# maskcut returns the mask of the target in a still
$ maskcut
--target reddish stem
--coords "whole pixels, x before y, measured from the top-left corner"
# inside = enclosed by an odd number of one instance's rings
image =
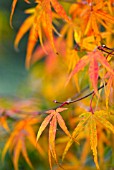
[[[90,103],[90,110],[92,113],[93,115],[94,113],[92,106],[92,103],[95,93],[93,93],[92,96]]]

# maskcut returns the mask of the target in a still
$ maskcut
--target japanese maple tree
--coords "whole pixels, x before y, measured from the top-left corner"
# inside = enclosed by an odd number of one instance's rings
[[[17,49],[22,38],[27,32],[29,32],[27,41],[25,67],[29,70],[32,83],[31,88],[35,88],[35,92],[40,89],[39,95],[34,93],[34,97],[39,102],[38,106],[34,105],[35,100],[29,99],[27,102],[23,101],[13,101],[8,108],[1,104],[0,113],[0,125],[10,134],[4,146],[2,157],[3,159],[9,150],[12,157],[14,168],[16,170],[20,170],[18,163],[22,154],[25,160],[31,169],[35,168],[29,157],[29,146],[33,146],[40,156],[42,160],[49,162],[48,168],[57,170],[61,169],[74,170],[78,169],[89,170],[97,169],[106,170],[110,168],[114,169],[114,83],[114,0],[34,0],[34,7],[31,7],[33,2],[29,0],[23,0],[29,4],[30,8],[25,10],[27,17],[20,27],[15,39],[14,46]],[[18,6],[18,0],[13,0],[10,17],[10,24],[13,28],[13,16],[15,11]],[[108,147],[111,152],[107,159],[106,150]],[[12,127],[9,126],[9,119],[12,119]],[[39,79],[41,84],[37,83]],[[40,72],[40,76],[37,74]]]

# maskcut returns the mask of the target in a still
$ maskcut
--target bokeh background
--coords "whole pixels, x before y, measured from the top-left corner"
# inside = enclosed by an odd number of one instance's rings
[[[27,16],[24,14],[24,10],[30,7],[28,6],[30,5],[26,4],[23,0],[18,1],[17,7],[15,11],[15,14],[13,18],[13,29],[10,27],[9,20],[11,8],[12,0],[9,1],[5,0],[0,0],[0,100],[2,99],[1,105],[2,104],[8,100],[12,99],[13,100],[23,98],[25,99],[29,97],[27,96],[31,96],[29,84],[29,72],[25,67],[26,46],[27,42],[27,34],[19,44],[19,51],[14,50],[14,40],[17,32],[20,26],[24,20]],[[11,154],[7,153],[4,161],[1,160],[3,148],[8,136],[8,134],[4,129],[0,128],[0,170],[14,170],[14,168],[12,163],[12,159]],[[47,166],[39,156],[35,149],[31,148],[30,150],[31,150],[28,154],[35,168],[36,169],[41,170],[46,169]],[[19,162],[19,169],[22,170],[28,170],[30,169],[26,162],[25,162],[23,158],[21,158]],[[35,4],[31,2],[31,6],[34,6]],[[10,127],[11,120],[9,120],[9,125]]]
[[[25,16],[24,12],[23,12],[27,5],[23,1],[19,1],[17,11],[16,9],[15,14],[13,20],[13,29],[10,27],[9,22],[9,18],[10,14],[11,6],[12,1],[6,1],[2,0],[1,2],[0,0],[0,95],[4,96],[8,96],[9,95],[13,96],[17,95],[19,89],[23,81],[24,82],[26,80],[28,73],[29,72],[25,69],[25,65],[24,63],[26,50],[25,45],[27,40],[25,36],[23,43],[20,43],[20,49],[17,53],[13,45],[16,33],[19,27],[26,16]]]

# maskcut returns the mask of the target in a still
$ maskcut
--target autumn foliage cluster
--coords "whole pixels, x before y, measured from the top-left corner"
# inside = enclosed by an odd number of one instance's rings
[[[30,79],[31,87],[34,91],[31,98],[25,100],[1,101],[2,105],[0,109],[0,122],[2,127],[8,132],[8,136],[2,152],[2,159],[4,160],[8,152],[11,155],[13,164],[15,170],[19,170],[20,158],[23,157],[25,161],[31,169],[35,168],[29,157],[32,148],[46,164],[44,169],[53,169],[57,170],[61,169],[72,170],[92,170],[96,169],[107,170],[114,168],[114,0],[37,0],[33,1],[25,0],[25,3],[29,3],[29,8],[24,11],[28,15],[20,27],[16,36],[14,44],[15,49],[18,50],[20,42],[26,33],[29,31],[26,49],[26,59],[25,63],[26,69],[30,70]],[[13,0],[10,17],[10,24],[13,28],[13,17],[18,6],[18,0]]]

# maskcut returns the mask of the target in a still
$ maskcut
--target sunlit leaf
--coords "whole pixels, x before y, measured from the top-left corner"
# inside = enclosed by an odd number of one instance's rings
[[[57,124],[56,115],[54,115],[50,123],[49,134],[49,147],[52,155],[56,162],[57,162],[57,158],[55,148],[55,140],[56,132],[56,128]]]
[[[97,155],[97,135],[96,122],[94,118],[94,115],[92,115],[89,121],[90,131],[90,143],[91,149],[93,153],[94,159],[94,161],[96,165],[97,169],[99,169],[99,167]]]
[[[47,116],[42,123],[37,134],[37,141],[38,141],[42,133],[45,129],[47,125],[48,125],[50,121],[53,116],[53,114],[51,114]]]
[[[98,73],[99,65],[98,67],[98,62],[100,62],[110,73],[114,75],[114,72],[110,65],[106,59],[101,52],[96,50],[97,51],[89,52],[87,56],[85,56],[79,60],[79,61],[76,65],[74,69],[70,74],[68,78],[67,83],[68,83],[72,76],[73,76],[86,66],[89,62],[90,63],[89,68],[89,73],[90,79],[92,82],[92,84],[96,95],[97,94],[99,96],[97,91],[97,87]]]

